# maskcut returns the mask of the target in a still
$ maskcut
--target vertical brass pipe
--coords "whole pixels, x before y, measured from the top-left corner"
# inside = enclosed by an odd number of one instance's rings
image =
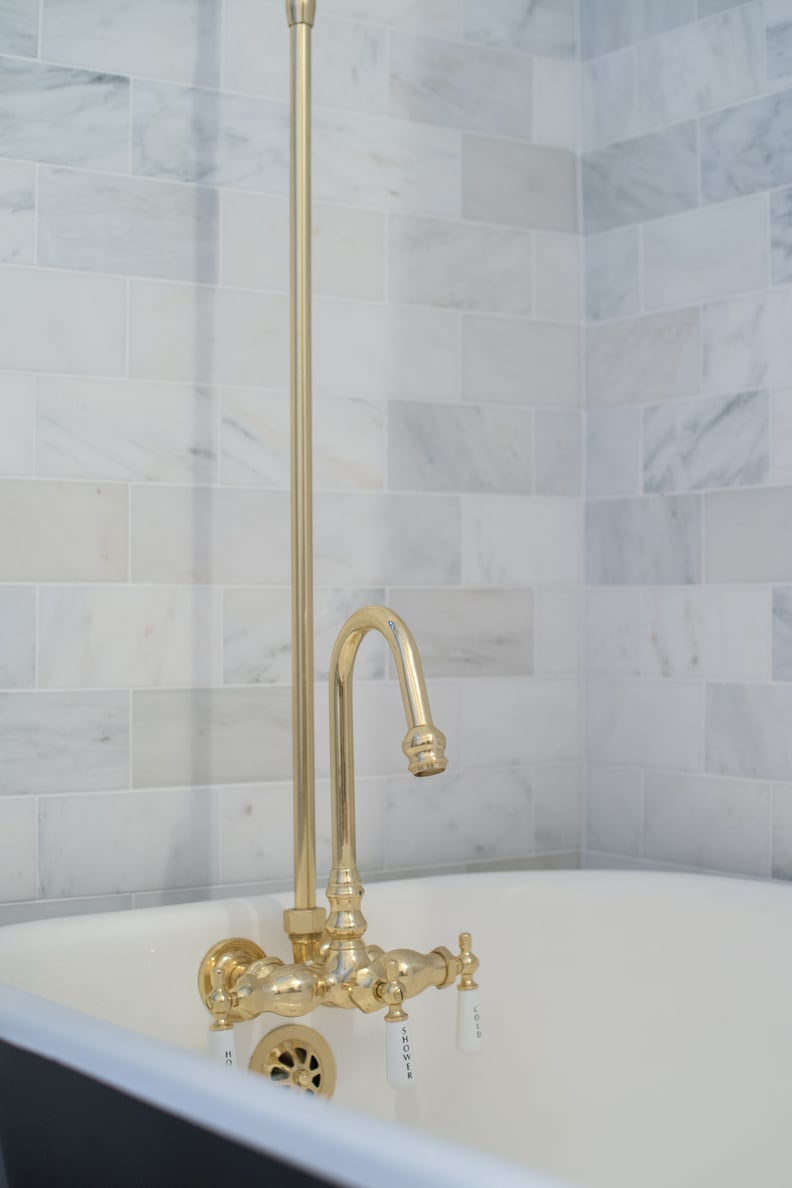
[[[312,420],[311,229],[311,33],[315,12],[315,0],[285,0],[291,40],[290,201],[291,481],[293,745],[295,906],[284,913],[284,924],[298,961],[310,959],[316,952],[326,913],[316,905],[313,610]]]

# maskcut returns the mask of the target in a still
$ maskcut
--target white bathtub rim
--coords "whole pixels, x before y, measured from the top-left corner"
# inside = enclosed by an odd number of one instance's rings
[[[300,1095],[288,1094],[253,1076],[212,1068],[210,1061],[31,994],[0,984],[0,1038],[20,1049],[48,1058],[131,1096],[245,1146],[346,1187],[367,1188],[374,1182],[382,1188],[436,1188],[453,1182],[456,1188],[481,1188],[482,1184],[496,1184],[500,1188],[564,1188],[560,1181],[433,1137],[396,1122],[386,1122]],[[269,1123],[266,1139],[262,1137],[262,1122]]]

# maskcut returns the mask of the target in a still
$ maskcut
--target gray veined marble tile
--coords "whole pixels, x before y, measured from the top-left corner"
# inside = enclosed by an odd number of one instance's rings
[[[533,420],[528,410],[482,406],[391,402],[388,408],[388,471],[390,488],[417,491],[476,491],[528,493],[532,490]]]
[[[774,489],[734,491],[705,495],[705,560],[707,581],[768,582],[792,581],[792,550],[789,546],[792,511],[792,488],[782,487]]]
[[[589,411],[586,420],[586,471],[588,495],[595,497],[640,494],[642,487],[642,460],[641,451],[642,413],[640,409],[628,408]]]
[[[314,119],[313,153],[314,157],[313,181],[316,199],[352,206],[453,217],[460,215],[459,170],[459,133],[451,129],[370,115],[317,108]]]
[[[580,580],[582,532],[581,502],[570,498],[472,494],[462,497],[462,584],[468,587],[574,586]]]
[[[582,300],[583,282],[581,264],[582,243],[581,236],[548,232],[536,232],[533,237],[534,244],[535,288],[535,317],[553,321],[580,324],[582,317]]]
[[[463,216],[471,219],[551,231],[574,232],[578,230],[577,196],[577,160],[575,154],[567,150],[522,144],[474,135],[463,135]]]
[[[583,147],[589,149],[609,142],[627,139],[639,132],[636,55],[634,48],[631,47],[584,64],[582,68],[583,104]]]
[[[689,496],[669,496],[662,499],[655,497],[596,501],[588,505],[586,546],[588,582],[594,585],[682,585],[699,582],[701,578],[701,506],[698,498]]]
[[[222,477],[223,484],[288,489],[290,480],[290,446],[289,403],[287,393],[260,392],[254,389],[228,389],[223,391],[223,406],[221,427]],[[313,415],[314,481],[317,489],[379,489],[385,486],[384,459],[385,415],[383,401],[360,398],[340,399],[325,397],[316,403]]]
[[[33,264],[35,252],[35,167],[27,164],[4,162],[0,164],[0,263]]]
[[[792,787],[788,784],[778,784],[773,787],[773,832],[772,855],[772,877],[778,879],[792,880]]]
[[[448,308],[497,312],[515,315],[528,315],[531,311],[532,244],[529,234],[514,229],[486,227],[434,219],[420,219],[407,216],[392,216],[389,221],[388,286],[390,299],[403,304],[437,305]]]
[[[714,393],[765,387],[784,387],[792,381],[792,339],[788,333],[792,313],[792,288],[784,287],[755,295],[733,298],[707,306],[702,311],[702,353],[703,389]]]
[[[210,483],[216,475],[217,450],[216,435],[217,397],[213,391],[192,386],[162,385],[124,381],[38,377],[36,422],[37,474],[49,477]]]
[[[136,81],[133,90],[132,114],[133,126],[133,172],[152,177],[283,193],[288,192],[288,109],[285,104],[213,91],[155,82]]]
[[[2,266],[0,270],[0,324],[4,327],[0,342],[0,367],[11,370],[91,375],[122,375],[126,365],[126,292],[124,279],[118,277],[94,276],[41,269]]]
[[[574,58],[577,52],[576,11],[574,0],[516,0],[487,0],[486,4],[478,0],[465,0],[465,39],[472,42],[501,46],[539,55]]]
[[[220,489],[208,487],[162,487],[147,485],[133,488],[131,533],[133,581],[146,583],[245,585],[285,585],[289,578],[289,502],[287,494],[281,492]]]
[[[585,60],[611,52],[624,46],[694,20],[696,16],[695,0],[638,0],[580,0],[582,55]]]
[[[769,480],[769,403],[767,392],[752,392],[729,397],[678,402],[645,410],[643,443],[644,487],[647,492],[683,491],[719,487],[759,485]]]
[[[642,126],[647,127],[670,123],[710,110],[739,102],[761,92],[763,85],[764,57],[763,53],[764,21],[762,4],[745,4],[707,20],[691,24],[642,43],[638,50]]]
[[[533,126],[531,139],[537,144],[560,147],[575,150],[578,146],[580,70],[577,60],[544,57],[534,58],[532,64],[533,86]]]
[[[390,37],[390,115],[403,118],[526,139],[530,139],[532,123],[532,61],[510,52],[394,33]]]
[[[771,483],[776,486],[792,484],[792,391],[788,387],[771,392],[771,421],[773,428],[771,439]]]
[[[264,688],[207,690],[139,691],[133,695],[133,782],[135,788],[189,786],[223,783],[250,783],[288,778],[291,768],[291,692],[286,686]]]
[[[34,412],[35,396],[33,375],[10,373],[0,374],[0,474],[6,478],[33,474],[35,443]]]
[[[420,583],[431,586],[459,585],[461,570],[461,511],[459,498],[439,495],[428,501],[425,495],[393,494],[327,493],[317,504],[315,523],[315,571],[318,584],[328,586],[356,585],[389,586]]]
[[[587,395],[591,408],[644,403],[693,395],[699,391],[701,336],[698,309],[688,309],[593,325],[588,328],[586,360]]]
[[[486,678],[463,682],[461,751],[463,764],[469,767],[487,768],[496,753],[504,766],[574,762],[579,756],[579,701],[578,686],[575,680],[511,677],[507,678]]]
[[[640,306],[640,254],[639,232],[637,228],[630,227],[585,237],[586,265],[586,297],[587,317],[591,321],[629,316],[638,313]]]
[[[159,79],[215,87],[220,83],[221,0],[135,0],[131,3],[102,0],[43,0],[42,42],[44,55],[47,59],[139,76],[149,75]]]
[[[466,315],[462,325],[462,381],[463,399],[472,403],[497,402],[575,407],[581,404],[579,366],[581,349],[579,329],[575,326],[507,318]]]
[[[326,2],[321,11],[321,35],[312,39],[312,99],[318,105],[384,114],[387,108],[387,31],[357,19],[340,21],[329,16]],[[290,60],[289,31],[281,5],[253,0],[234,0],[224,11],[223,89],[288,101]]]
[[[119,484],[107,484],[18,480],[5,480],[0,485],[0,581],[81,582],[125,581],[128,577],[127,506],[127,488]]]
[[[700,681],[657,681],[600,678],[589,681],[587,689],[587,732],[589,755],[596,763],[625,765],[658,769],[700,771],[703,767],[704,684]]]
[[[704,117],[701,121],[701,168],[703,196],[706,201],[720,201],[792,183],[792,90],[786,90]]]
[[[767,201],[763,194],[732,202],[708,206],[648,225],[643,230],[644,291],[647,308],[684,305],[726,296],[732,293],[766,288],[768,269]]]
[[[528,590],[418,590],[402,589],[392,594],[395,607],[409,625],[419,643],[425,671],[434,677],[517,676],[530,674],[533,670],[533,593]]]
[[[671,587],[643,591],[641,619],[641,670],[644,675],[659,677],[696,677],[713,680],[767,681],[771,673],[770,644],[771,602],[769,588],[746,585],[728,586],[707,585],[695,587]]]
[[[217,881],[213,794],[207,789],[178,788],[164,796],[158,791],[82,797],[49,797],[40,804],[39,853],[41,892],[43,896],[87,895],[201,886]],[[124,852],[124,862],[118,862],[118,852]]]
[[[461,31],[462,17],[462,0],[438,0],[430,6],[423,0],[324,0],[324,8],[328,13],[351,20],[382,24],[441,37],[456,38]]]
[[[7,693],[0,695],[0,794],[9,795],[120,789],[126,787],[128,778],[129,714],[128,695],[124,693]]]
[[[290,684],[292,679],[291,598],[289,587],[266,589],[226,589],[224,597],[223,648],[224,682],[230,685],[253,684]],[[317,681],[327,679],[333,645],[340,627],[354,611],[366,605],[387,603],[384,588],[337,588],[317,587],[314,594],[315,626],[314,650]],[[385,653],[379,649],[363,648],[355,662],[355,675],[362,680],[382,680],[386,674]]]
[[[710,684],[707,691],[707,769],[711,773],[766,779],[790,780],[792,776],[792,734],[788,728],[792,709],[792,687],[785,685]]]
[[[34,798],[4,797],[0,802],[0,897],[4,904],[33,899],[38,895],[38,805]]]
[[[766,14],[766,35],[767,73],[770,80],[784,80],[792,76],[792,11],[787,0],[766,0],[765,8]]]
[[[0,5],[0,53],[35,57],[37,53],[39,25],[39,0],[4,0]]]
[[[770,789],[768,785],[749,781],[649,772],[645,777],[645,853],[647,857],[710,870],[766,877],[769,872]]]
[[[116,178],[106,175],[59,169],[41,169],[39,183],[39,212],[38,263],[45,266],[209,282],[218,280],[219,199],[215,190],[136,178]]]
[[[695,122],[688,122],[660,132],[651,133],[583,154],[582,169],[584,223],[588,233],[608,230],[626,224],[678,213],[698,205],[698,154]]]
[[[733,8],[741,4],[745,3],[745,0],[698,0],[698,17],[703,18]]]
[[[35,592],[33,587],[10,586],[0,588],[0,689],[29,688],[35,684],[35,641],[36,629]]]
[[[792,187],[782,190],[773,192],[770,196],[771,228],[771,255],[773,284],[783,284],[792,282]]]
[[[602,587],[587,588],[585,595],[585,663],[587,673],[612,676],[635,677],[640,675],[642,589],[632,587]]]
[[[776,587],[773,591],[773,679],[783,681],[792,681],[792,587]]]
[[[537,410],[535,417],[535,489],[538,494],[575,496],[580,494],[582,465],[582,414],[576,411]]]
[[[643,796],[641,773],[623,768],[592,765],[588,773],[587,784],[587,844],[591,849],[608,853],[638,855],[642,854],[643,838]]]
[[[123,77],[6,58],[0,60],[0,154],[8,157],[124,172],[128,167],[129,105],[129,80]]]
[[[166,686],[202,687],[220,683],[220,654],[221,616],[220,591],[209,588],[121,585],[44,587],[39,593],[39,643],[38,680],[41,688],[120,688]]]

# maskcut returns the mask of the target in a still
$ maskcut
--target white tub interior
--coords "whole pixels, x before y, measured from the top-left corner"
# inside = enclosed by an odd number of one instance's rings
[[[792,930],[792,892],[781,886],[695,876],[586,872],[458,876],[372,885],[364,903],[371,940],[386,947],[455,945],[457,931],[470,930],[479,956],[486,1047],[478,1057],[455,1053],[455,990],[429,992],[409,1004],[418,1076],[416,1090],[396,1093],[385,1085],[383,1018],[321,1009],[301,1021],[320,1030],[333,1046],[338,1064],[337,1103],[382,1119],[393,1119],[589,1188],[746,1188],[788,1188],[792,1163],[792,1021],[792,962],[782,938]],[[206,1050],[208,1016],[196,994],[196,966],[206,947],[223,936],[246,935],[287,960],[280,913],[291,897],[282,895],[15,926],[0,930],[0,967],[4,982],[199,1054]],[[282,1020],[273,1017],[236,1029],[242,1055]]]

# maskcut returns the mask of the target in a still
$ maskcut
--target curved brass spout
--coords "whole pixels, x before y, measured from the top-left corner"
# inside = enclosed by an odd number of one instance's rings
[[[402,619],[386,606],[368,606],[354,613],[341,628],[332,653],[330,672],[330,710],[332,865],[327,893],[331,908],[325,928],[340,966],[337,973],[346,982],[350,966],[362,965],[369,958],[362,940],[367,925],[360,909],[363,892],[356,857],[352,680],[355,657],[363,637],[372,629],[380,632],[388,642],[395,661],[408,728],[402,745],[412,774],[418,776],[434,775],[446,770],[445,737],[433,724],[420,658],[414,638]]]

